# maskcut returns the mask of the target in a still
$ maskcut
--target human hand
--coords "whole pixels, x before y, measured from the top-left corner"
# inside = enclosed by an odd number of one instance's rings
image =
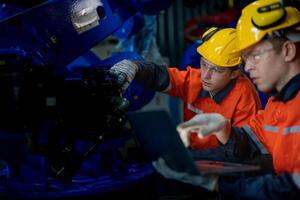
[[[156,171],[166,178],[171,179],[177,180],[182,182],[198,186],[200,186],[210,191],[214,191],[217,189],[218,177],[219,176],[213,175],[206,176],[200,175],[193,175],[186,172],[180,172],[172,170],[167,164],[163,158],[158,158],[158,160],[152,162],[153,167],[157,170]]]
[[[228,140],[231,129],[231,126],[229,120],[228,120],[220,114],[216,113],[206,113],[202,114],[198,114],[196,115],[191,119],[178,125],[177,130],[185,146],[188,147],[190,144],[189,140],[191,132],[197,132],[199,138],[202,138],[208,135],[215,134],[218,139],[221,143],[225,144]]]
[[[125,59],[113,65],[109,70],[110,74],[116,77],[119,84],[122,85],[122,92],[124,92],[128,87],[134,78],[138,70],[138,65],[133,62]]]

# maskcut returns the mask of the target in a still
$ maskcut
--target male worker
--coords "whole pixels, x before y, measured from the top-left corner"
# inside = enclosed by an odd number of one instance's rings
[[[224,147],[233,151],[235,156],[242,157],[246,159],[250,158],[257,153],[263,154],[270,153],[273,159],[273,163],[276,174],[268,174],[252,177],[230,179],[223,177],[193,176],[183,172],[176,172],[170,169],[161,158],[152,164],[165,177],[201,186],[207,189],[217,191],[222,195],[229,195],[233,198],[240,199],[300,199],[300,114],[299,109],[300,93],[300,13],[295,7],[284,6],[277,0],[260,0],[252,3],[244,8],[237,26],[239,45],[245,64],[245,69],[250,75],[259,90],[272,95],[269,100],[264,111],[255,116],[242,128],[231,127],[229,121],[223,116],[216,113],[197,115],[193,119],[178,126],[178,130],[183,134],[199,128],[199,136],[215,134]]]
[[[165,66],[147,62],[123,60],[111,67],[110,72],[120,78],[121,81],[126,80],[123,89],[125,90],[133,79],[137,80],[152,89],[170,94],[181,98],[187,106],[184,112],[184,119],[189,120],[198,113],[210,113],[217,112],[229,118],[234,126],[240,126],[247,122],[250,117],[255,115],[261,107],[259,99],[256,90],[249,79],[240,73],[239,65],[241,60],[240,53],[235,53],[237,45],[236,30],[232,28],[219,29],[213,27],[203,34],[202,43],[197,50],[201,56],[201,69],[195,69],[189,66],[186,71],[181,71],[176,68],[168,68]],[[194,149],[203,149],[218,147],[218,142],[215,136],[210,136],[203,140],[199,139],[196,134],[191,136],[191,141],[185,141],[186,146],[190,146]],[[217,157],[222,155],[211,155]]]

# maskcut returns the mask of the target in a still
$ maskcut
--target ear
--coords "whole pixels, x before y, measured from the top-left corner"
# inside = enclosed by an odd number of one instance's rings
[[[287,42],[286,40],[282,46],[282,53],[286,62],[289,62],[295,59],[296,55],[296,44],[294,42],[287,40]]]
[[[237,77],[241,74],[240,70],[235,70],[233,71],[232,71],[230,75],[230,79],[234,79],[239,78]]]

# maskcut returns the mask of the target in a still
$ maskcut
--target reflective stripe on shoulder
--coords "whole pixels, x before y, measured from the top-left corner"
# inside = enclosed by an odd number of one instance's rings
[[[265,147],[261,142],[259,139],[252,130],[249,126],[245,125],[242,128],[249,136],[252,140],[257,146],[262,154],[269,154],[269,153]]]
[[[283,129],[283,134],[285,135],[291,133],[300,133],[300,126],[293,126],[289,127]]]
[[[203,112],[203,111],[197,108],[190,104],[187,104],[187,108],[192,111],[198,114],[202,114]]]
[[[292,179],[295,184],[299,190],[300,188],[300,175],[297,173],[293,173],[292,175]]]

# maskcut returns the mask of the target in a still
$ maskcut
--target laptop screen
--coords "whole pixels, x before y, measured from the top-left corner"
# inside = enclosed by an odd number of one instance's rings
[[[164,158],[170,167],[175,170],[180,171],[185,171],[194,174],[198,174],[197,168],[192,158],[185,148],[184,144],[183,144],[169,115],[166,111],[162,110],[155,110],[157,111],[134,112],[128,113],[127,116],[129,122],[136,136],[147,156],[150,161],[156,160],[160,157]]]
[[[220,162],[205,160],[197,161],[195,162],[182,142],[173,122],[167,112],[163,110],[151,110],[153,111],[133,112],[127,113],[127,118],[149,161],[156,160],[160,157],[164,158],[168,165],[173,169],[177,171],[187,172],[191,174],[224,174],[249,171],[258,170],[258,166],[247,165],[236,163],[224,162]]]

